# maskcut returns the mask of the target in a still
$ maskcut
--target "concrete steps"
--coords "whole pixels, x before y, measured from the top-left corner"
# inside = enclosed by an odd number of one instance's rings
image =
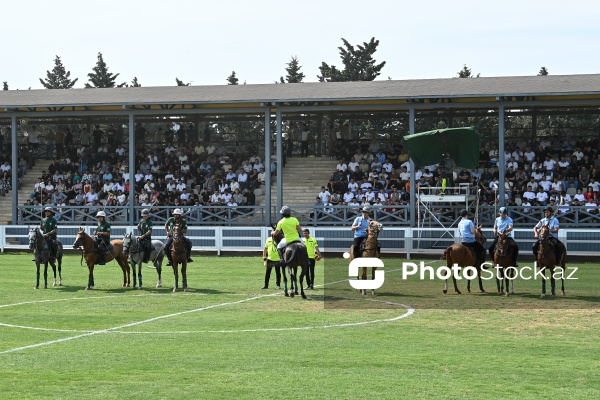
[[[41,175],[41,172],[48,169],[50,162],[46,160],[40,159],[36,161],[34,166],[28,170],[25,176],[21,177],[21,188],[18,192],[18,201],[20,205],[23,205],[29,197],[30,193],[33,192],[35,184],[37,183],[38,179]],[[12,205],[12,193],[8,192],[5,196],[0,196],[0,224],[12,224],[12,210],[16,205]]]

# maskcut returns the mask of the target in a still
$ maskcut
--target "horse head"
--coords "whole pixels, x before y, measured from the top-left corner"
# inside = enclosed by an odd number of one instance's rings
[[[504,232],[500,232],[498,235],[498,240],[496,248],[496,252],[500,255],[503,256],[507,254],[510,247],[509,244],[509,233]]]
[[[183,234],[182,234],[179,226],[175,226],[173,229],[173,240],[176,242],[180,241],[182,238]]]
[[[32,249],[40,248],[39,243],[43,237],[43,236],[39,230],[39,228],[31,228],[29,231],[28,236],[29,244],[29,248]]]
[[[284,238],[283,232],[279,231],[276,235],[277,228],[272,226],[272,229],[271,236],[274,242],[277,244]]]
[[[374,220],[370,220],[369,223],[368,232],[374,235],[378,235],[383,229],[383,225],[380,223]]]
[[[127,256],[128,256],[130,251],[130,247],[133,247],[134,241],[133,234],[131,233],[125,233],[123,237],[123,253]]]
[[[73,244],[73,248],[76,249],[77,249],[83,246],[85,242],[85,238],[86,234],[83,228],[80,227],[77,233],[75,242]]]
[[[550,236],[550,230],[549,223],[542,225],[539,231],[539,241],[542,242],[547,242]]]
[[[480,226],[476,226],[475,231],[475,235],[474,233],[475,240],[481,244],[483,244],[487,242],[487,239],[485,235],[482,230],[482,225],[478,225]]]

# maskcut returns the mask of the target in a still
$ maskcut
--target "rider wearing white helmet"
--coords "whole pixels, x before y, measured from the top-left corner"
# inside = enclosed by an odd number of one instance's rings
[[[367,237],[367,231],[369,224],[370,219],[371,221],[370,214],[373,210],[372,206],[367,204],[362,207],[361,212],[361,216],[356,217],[351,226],[351,230],[354,231],[353,258],[357,258],[360,257],[360,247],[362,243]]]
[[[103,211],[99,211],[96,215],[98,219],[98,225],[93,234],[97,237],[98,251],[97,264],[101,265],[105,265],[106,261],[106,254],[112,254],[113,249],[110,240],[111,225],[106,221],[106,213]]]
[[[283,206],[279,213],[284,217],[277,223],[276,229],[273,233],[273,235],[276,235],[283,231],[284,238],[277,244],[277,248],[281,258],[283,261],[283,252],[285,247],[292,242],[299,241],[302,229],[297,218],[291,216],[291,209],[287,206]]]
[[[499,212],[500,216],[495,219],[493,230],[495,237],[489,248],[489,253],[493,260],[495,250],[498,240],[498,233],[512,234],[513,228],[513,220],[508,215],[508,211],[506,207],[500,207]],[[512,250],[511,252],[513,260],[513,266],[517,267],[517,259],[519,250],[518,246],[512,236],[509,236],[508,240],[510,244]]]
[[[144,250],[143,261],[145,263],[149,262],[149,259],[152,248],[152,241],[151,237],[153,225],[153,222],[149,219],[150,213],[150,209],[143,209],[141,212],[142,219],[137,226],[138,231],[140,236],[139,237],[140,244]]]
[[[166,221],[165,225],[165,229],[167,233],[167,240],[165,243],[165,254],[168,259],[167,267],[172,265],[171,248],[173,241],[173,233],[175,226],[178,226],[181,234],[185,235],[187,232],[187,223],[186,219],[182,217],[182,211],[180,208],[176,208],[172,213],[172,216]],[[194,262],[191,258],[191,252],[192,244],[191,240],[184,236],[182,237],[186,244],[188,260],[186,261],[189,263]]]

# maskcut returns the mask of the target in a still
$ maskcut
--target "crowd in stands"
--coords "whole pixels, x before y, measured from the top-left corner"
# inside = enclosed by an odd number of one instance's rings
[[[145,128],[139,123],[136,127],[136,136],[141,142],[136,151],[136,171],[130,172],[128,168],[128,149],[114,139],[116,135],[111,135],[96,125],[91,135],[85,131],[81,134],[80,143],[59,150],[65,154],[63,158],[53,160],[33,188],[26,205],[33,207],[42,205],[60,208],[68,205],[85,206],[92,210],[105,207],[129,205],[130,200],[137,206],[171,206],[185,209],[194,206],[206,206],[213,213],[227,208],[233,215],[244,211],[244,207],[255,205],[254,190],[265,184],[266,176],[265,167],[275,174],[276,163],[270,162],[266,167],[256,148],[235,142],[215,143],[208,141],[189,140],[189,136],[180,134],[187,129],[182,126],[177,133],[171,130],[171,125],[158,128],[157,137],[162,137],[163,141],[150,148],[144,145]],[[196,131],[190,125],[187,132]],[[204,136],[210,138],[210,134],[205,131]]]
[[[504,165],[499,165],[498,147],[494,144],[480,147],[479,167],[471,170],[458,168],[448,152],[437,164],[415,167],[415,186],[417,195],[427,193],[427,188],[442,188],[442,178],[448,187],[458,187],[465,184],[474,189],[480,189],[480,204],[486,206],[499,202],[499,189],[502,184],[505,190],[505,204],[514,207],[527,215],[533,206],[557,206],[559,216],[570,212],[571,206],[585,206],[588,213],[598,213],[600,184],[600,153],[598,149],[598,139],[594,137],[570,139],[555,137],[530,140],[509,141],[505,144]],[[350,142],[338,147],[336,169],[316,197],[314,206],[326,208],[337,205],[344,205],[357,208],[366,203],[390,211],[395,206],[408,204],[410,188],[410,168],[409,155],[400,144],[382,144],[375,142]],[[504,168],[505,182],[499,182],[499,168]]]

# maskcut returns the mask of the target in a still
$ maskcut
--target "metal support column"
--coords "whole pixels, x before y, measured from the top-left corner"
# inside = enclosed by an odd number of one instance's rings
[[[505,206],[505,188],[504,184],[505,176],[505,170],[506,162],[504,152],[505,154],[505,109],[502,104],[499,108],[498,122],[499,130],[499,143],[498,150],[499,154],[497,167],[499,172],[499,202],[500,206]]]
[[[129,213],[128,221],[129,225],[135,225],[135,201],[134,203],[135,195],[135,178],[134,178],[136,169],[135,168],[135,121],[133,112],[130,112],[129,115],[129,157],[128,162],[130,190],[129,194],[128,203],[128,215]]]
[[[19,161],[18,148],[17,125],[17,117],[14,113],[11,117],[11,132],[12,144],[11,148],[12,160],[12,184],[11,197],[13,206],[12,207],[12,216],[11,218],[13,226],[17,224],[18,200],[19,182],[18,171],[19,173],[18,165]],[[7,221],[1,221],[4,223]],[[41,198],[40,203],[41,205]]]
[[[264,159],[265,171],[270,170],[270,165],[271,164],[267,165],[267,160],[270,160],[271,154],[271,128],[270,130],[271,113],[270,106],[267,106],[265,113],[264,129],[265,141],[265,150]],[[272,209],[271,204],[271,177],[270,173],[266,173],[265,178],[265,210],[266,226],[271,226]]]
[[[277,171],[277,208],[276,213],[282,208],[283,204],[283,160],[282,137],[282,115],[281,110],[278,106],[276,109],[276,120],[277,160],[276,173]],[[266,160],[265,164],[270,174],[270,157],[269,160]]]
[[[416,202],[417,204],[416,195],[416,190],[415,186],[416,182],[415,177],[415,168],[414,161],[410,157],[410,189],[409,193],[410,197],[409,205],[410,209],[409,211],[410,215],[410,227],[415,227],[415,223],[416,221],[415,216],[417,211]],[[409,110],[409,134],[415,134],[415,110],[412,106]]]

